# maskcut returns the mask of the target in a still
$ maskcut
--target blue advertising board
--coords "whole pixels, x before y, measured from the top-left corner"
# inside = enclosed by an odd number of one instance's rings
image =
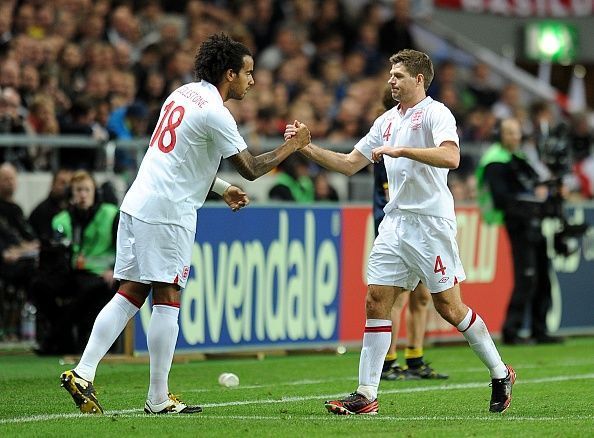
[[[180,329],[176,351],[199,350],[204,352],[237,349],[238,344],[244,349],[293,344],[320,344],[336,341],[338,334],[338,301],[340,287],[341,219],[339,208],[303,208],[251,207],[234,214],[227,208],[205,207],[199,211],[197,231],[188,283],[182,294],[180,309]],[[135,327],[135,352],[147,352],[146,337],[151,308],[146,304],[138,315]]]
[[[353,206],[253,206],[234,214],[225,206],[207,205],[199,211],[197,233],[193,249],[189,279],[181,298],[177,352],[223,352],[249,350],[314,348],[359,343],[365,322],[364,302],[367,254],[374,236],[371,209]],[[495,337],[500,333],[513,283],[513,269],[506,232],[485,233],[476,205],[457,209],[460,254],[468,274],[462,288],[466,304],[479,310]],[[548,241],[548,254],[551,260],[552,305],[547,320],[549,331],[564,334],[594,333],[594,226],[576,241],[577,250],[566,258],[554,252],[554,238],[559,229],[559,219],[546,219],[542,228]],[[461,340],[459,332],[431,309],[426,338]],[[145,303],[135,320],[134,352],[141,355],[147,352],[146,334],[150,318],[150,306]],[[570,224],[594,224],[594,207],[591,203],[570,206],[565,213]]]

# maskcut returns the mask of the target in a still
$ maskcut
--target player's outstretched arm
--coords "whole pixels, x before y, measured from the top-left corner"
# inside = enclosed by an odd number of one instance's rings
[[[368,159],[362,154],[358,150],[354,149],[349,154],[341,153],[324,149],[314,144],[310,143],[300,151],[303,155],[325,168],[334,171],[350,176],[356,173],[370,163]],[[292,124],[287,124],[284,136],[285,140],[293,137],[302,124],[297,120]]]
[[[376,162],[380,161],[383,155],[387,155],[394,158],[398,158],[402,157],[414,160],[431,166],[443,168],[454,169],[458,167],[460,159],[460,153],[458,145],[452,141],[444,141],[440,146],[431,148],[400,147],[396,147],[384,145],[372,150],[372,159]]]
[[[312,140],[308,129],[305,125],[301,125],[296,131],[295,135],[286,141],[281,145],[272,151],[261,154],[257,156],[253,156],[247,149],[235,155],[229,157],[229,159],[238,172],[245,178],[252,181],[267,173],[278,165],[292,153],[302,149]]]

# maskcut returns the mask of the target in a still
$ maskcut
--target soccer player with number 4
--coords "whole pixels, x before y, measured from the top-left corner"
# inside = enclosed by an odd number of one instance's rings
[[[391,335],[390,311],[395,300],[405,290],[414,290],[420,280],[430,290],[435,308],[441,316],[461,332],[474,352],[490,371],[492,391],[489,411],[502,412],[508,408],[516,375],[512,367],[503,363],[483,320],[461,300],[459,283],[465,279],[456,241],[456,222],[453,198],[447,186],[448,171],[457,167],[460,159],[459,144],[455,120],[448,108],[427,96],[426,91],[434,75],[432,62],[425,53],[412,50],[402,50],[390,58],[391,66],[389,81],[393,97],[399,104],[377,118],[368,134],[355,145],[353,151],[347,154],[326,150],[312,144],[302,149],[302,153],[323,167],[351,176],[371,163],[384,158],[388,179],[390,198],[369,258],[367,274],[366,320],[359,366],[359,386],[355,392],[343,399],[325,401],[327,410],[335,414],[374,414],[378,412],[378,389],[384,359],[390,345]],[[297,134],[302,124],[297,121],[286,127],[285,140]]]
[[[244,178],[253,180],[269,172],[292,153],[310,143],[310,134],[306,127],[298,128],[294,136],[272,151],[255,156],[250,153],[231,114],[223,103],[229,99],[241,100],[254,83],[253,75],[254,61],[248,48],[223,34],[212,36],[201,44],[195,60],[196,81],[182,86],[171,93],[162,106],[160,117],[134,182],[123,200],[117,238],[117,250],[114,277],[121,281],[119,290],[97,317],[87,345],[77,366],[61,375],[62,386],[69,392],[81,412],[101,414],[103,410],[97,399],[93,384],[98,364],[130,320],[143,304],[151,291],[153,308],[147,335],[150,364],[150,382],[144,410],[147,414],[188,414],[202,412],[201,406],[188,406],[168,391],[168,378],[178,334],[178,319],[181,291],[187,283],[198,212],[210,190],[220,194],[234,212],[249,204],[249,198],[241,189],[215,177],[222,158],[228,159]]]

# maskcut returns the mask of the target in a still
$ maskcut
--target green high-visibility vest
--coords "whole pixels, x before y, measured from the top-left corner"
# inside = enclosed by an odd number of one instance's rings
[[[72,247],[72,262],[74,267],[79,256],[82,255],[85,262],[83,268],[96,274],[100,275],[107,270],[112,268],[115,261],[115,245],[112,234],[112,227],[114,219],[118,213],[118,209],[115,205],[107,203],[102,203],[84,231],[80,242],[75,242]],[[73,237],[73,232],[72,219],[69,211],[65,210],[56,215],[52,220],[52,226],[53,230],[63,235],[64,238],[72,241]]]
[[[312,203],[315,199],[315,190],[314,185],[310,178],[306,177],[301,177],[297,180],[285,173],[279,173],[276,179],[277,184],[285,186],[289,189],[294,199],[298,203]]]
[[[502,146],[501,143],[493,143],[481,158],[476,169],[477,189],[478,202],[482,217],[485,222],[489,224],[499,225],[504,223],[504,213],[502,210],[495,208],[492,196],[488,186],[484,179],[485,168],[490,164],[495,163],[507,163],[511,161],[514,154]]]

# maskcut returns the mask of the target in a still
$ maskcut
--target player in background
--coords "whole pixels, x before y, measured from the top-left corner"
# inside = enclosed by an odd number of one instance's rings
[[[253,180],[269,172],[288,156],[310,142],[309,130],[302,126],[295,136],[272,151],[254,157],[249,151],[232,116],[223,103],[229,99],[241,100],[253,84],[254,60],[248,48],[221,33],[210,37],[202,43],[195,59],[195,82],[184,85],[172,92],[163,104],[160,116],[135,180],[123,200],[117,238],[117,250],[114,277],[122,282],[117,293],[98,315],[88,342],[78,365],[61,375],[62,386],[69,392],[82,413],[102,413],[93,384],[98,364],[129,321],[141,307],[151,291],[153,308],[147,335],[150,363],[150,382],[144,410],[147,414],[182,413],[199,413],[203,408],[184,404],[168,390],[168,379],[178,333],[178,318],[181,292],[187,281],[196,229],[197,211],[203,204],[210,189],[220,194],[234,212],[248,205],[249,197],[240,189],[215,177],[222,158],[227,158],[244,178]]]
[[[390,381],[397,380],[440,379],[447,379],[449,375],[438,373],[424,361],[424,340],[429,303],[431,299],[430,291],[420,282],[412,294],[406,289],[395,301],[391,311],[392,329],[391,343],[383,365],[381,379]],[[374,178],[373,209],[375,232],[377,238],[379,226],[384,216],[384,208],[389,200],[388,180],[384,163],[380,161],[373,164]],[[404,354],[406,363],[405,367],[400,366],[397,353],[398,337],[402,312],[408,300],[408,306],[406,312],[406,328],[407,342]],[[378,109],[378,117],[386,111],[394,107],[396,103],[392,96],[391,87],[387,86],[383,95],[381,108]]]
[[[414,290],[420,281],[431,291],[434,306],[440,315],[461,332],[474,352],[489,369],[492,389],[489,411],[502,412],[508,408],[516,375],[512,367],[503,363],[483,319],[461,301],[459,283],[465,279],[456,241],[456,222],[453,197],[447,185],[448,171],[457,167],[460,159],[459,143],[455,120],[448,108],[425,94],[434,74],[432,62],[425,53],[412,50],[403,50],[390,57],[391,66],[389,81],[393,97],[399,103],[377,119],[366,136],[347,154],[326,150],[311,143],[300,152],[325,168],[350,176],[383,157],[388,177],[390,199],[369,257],[367,274],[366,321],[359,367],[359,385],[355,392],[345,398],[325,402],[326,409],[335,414],[374,414],[378,412],[377,396],[383,361],[390,345],[391,335],[390,312],[396,298],[406,290]],[[285,139],[295,135],[302,126],[300,121],[286,127]]]

